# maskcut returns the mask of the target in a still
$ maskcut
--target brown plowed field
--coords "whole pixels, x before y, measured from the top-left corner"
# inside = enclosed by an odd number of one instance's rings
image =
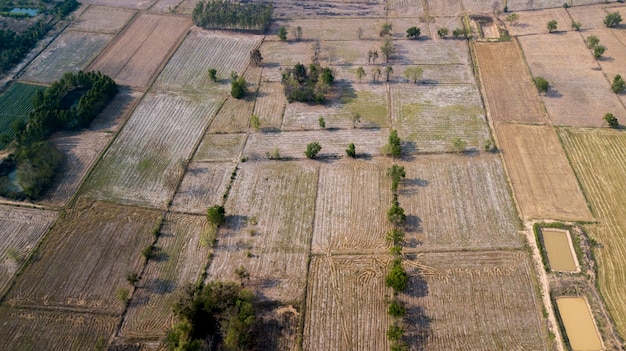
[[[586,201],[578,186],[576,178],[562,148],[555,132],[551,127],[543,126],[531,126],[499,123],[494,126],[518,206],[524,218],[572,220],[581,221],[594,219],[587,206]]]
[[[99,338],[107,341],[118,323],[118,317],[80,313],[49,311],[44,311],[3,307],[0,311],[0,335],[2,335],[2,349],[6,351],[39,350],[57,351],[78,350],[93,350]]]
[[[542,304],[536,293],[534,273],[530,260],[524,252],[496,251],[478,252],[431,253],[418,255],[415,259],[405,260],[404,265],[410,276],[408,289],[400,297],[407,303],[407,329],[406,334],[409,344],[421,350],[549,350],[546,340],[547,326],[541,315]]]
[[[109,313],[121,313],[123,306],[116,298],[116,290],[129,287],[125,277],[127,272],[139,272],[144,260],[140,251],[153,240],[150,232],[157,222],[160,212],[99,202],[79,201],[76,207],[51,229],[33,261],[22,273],[7,298],[8,303],[29,306],[66,307],[82,310],[92,310]]]
[[[89,67],[89,71],[99,71],[110,76],[119,84],[145,89],[152,80],[163,63],[169,56],[191,27],[191,21],[186,17],[164,16],[142,13],[136,17],[130,25],[107,48]]]
[[[498,43],[476,43],[475,49],[490,116],[495,121],[503,121],[525,123],[544,124],[546,121],[537,91],[532,83],[531,78],[516,41]]]

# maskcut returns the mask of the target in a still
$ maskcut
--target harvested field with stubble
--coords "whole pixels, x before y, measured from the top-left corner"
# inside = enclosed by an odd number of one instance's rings
[[[104,6],[113,7],[117,7],[133,9],[144,10],[150,7],[156,0],[96,0],[84,0],[81,2],[88,4]]]
[[[82,70],[87,66],[114,37],[112,34],[91,33],[74,31],[65,31],[50,44],[28,67],[25,72],[20,78],[22,80],[48,84],[58,80],[67,72]]]
[[[611,92],[609,83],[602,72],[598,68],[600,67],[578,32],[556,34],[548,34],[520,37],[519,40],[533,76],[542,76],[551,84],[551,90],[542,97],[550,119],[555,125],[564,126],[590,126],[601,127],[603,122],[602,117],[605,113],[610,112],[617,116],[626,116],[626,111],[615,94]]]
[[[94,311],[110,314],[120,314],[124,305],[116,299],[116,291],[121,288],[127,288],[126,272],[140,272],[144,259],[140,251],[152,241],[151,230],[157,223],[161,213],[155,211],[86,200],[79,200],[75,207],[66,214],[50,231],[31,264],[24,270],[7,296],[6,302],[13,306],[39,306],[67,308],[83,311]]]
[[[228,80],[232,71],[242,74],[249,63],[249,52],[260,44],[262,36],[239,35],[227,32],[200,30],[202,29],[193,29],[188,35],[160,74],[155,83],[155,88],[174,91],[186,90],[229,89],[229,85],[212,83],[209,79],[208,70],[212,68],[217,70],[217,77],[222,81]],[[262,51],[265,63],[267,62],[266,53]],[[218,85],[224,85],[221,89]]]
[[[315,162],[281,162],[243,163],[239,165],[236,178],[225,205],[228,215],[226,224],[219,230],[218,241],[213,259],[208,271],[207,279],[238,280],[235,270],[241,266],[250,274],[249,280],[244,281],[246,286],[253,289],[260,300],[286,302],[301,301],[306,283],[307,257],[310,245],[318,179],[318,170]]]
[[[477,59],[491,119],[498,122],[502,121],[523,123],[546,124],[543,108],[540,104],[540,100],[516,41],[497,43],[476,43],[475,47]]]
[[[389,346],[386,333],[390,321],[387,312],[387,301],[391,296],[392,290],[385,286],[385,276],[390,257],[385,255],[372,257],[319,255],[312,258],[310,268],[306,302],[307,310],[305,314],[303,344],[303,351],[328,350],[387,350]]]
[[[259,118],[261,130],[280,130],[282,126],[284,113],[288,102],[285,96],[282,83],[274,82],[262,82],[259,87],[257,94],[253,113]]]
[[[594,253],[598,263],[598,283],[601,293],[618,331],[623,338],[626,334],[626,302],[623,298],[623,288],[626,284],[626,268],[623,263],[626,258],[626,220],[624,215],[626,200],[626,193],[622,190],[626,188],[626,159],[623,155],[623,151],[626,147],[626,136],[620,131],[608,130],[563,128],[558,131],[566,151],[594,214],[598,217],[599,224],[585,226],[590,232],[590,236],[600,244],[601,248],[595,249]]]
[[[191,22],[188,17],[166,16],[140,13],[126,28],[87,69],[91,71],[99,71],[110,76],[120,85],[126,85],[140,89],[145,89],[157,73],[159,69],[191,27]]]
[[[210,96],[206,96],[200,102],[174,94],[159,92],[146,95],[95,169],[86,183],[86,190],[89,196],[104,200],[157,207],[164,207],[171,197],[180,178],[184,172],[184,168],[204,130],[219,106],[219,102]]]
[[[392,228],[386,217],[386,212],[391,205],[392,196],[390,187],[391,181],[385,174],[390,164],[386,162],[370,162],[358,160],[343,160],[321,166],[312,244],[312,252],[320,254],[335,252],[380,252],[386,250],[385,233]]]
[[[188,284],[196,284],[200,279],[209,259],[210,247],[202,238],[208,226],[205,216],[196,216],[172,214],[166,217],[158,238],[156,245],[159,249],[157,257],[149,261],[133,295],[119,333],[124,338],[151,338],[162,339],[175,320],[172,313],[172,307],[184,287]]]
[[[485,249],[504,248],[518,248],[522,246],[522,238],[517,231],[521,229],[514,204],[508,190],[508,186],[503,167],[498,155],[488,154],[480,154],[475,156],[453,155],[424,155],[411,162],[401,162],[406,170],[406,178],[399,183],[399,201],[408,216],[405,228],[407,246],[406,250],[435,250],[481,248]],[[390,187],[391,179],[386,177],[386,185]]]
[[[125,87],[118,87],[118,92],[113,100],[109,102],[96,119],[92,121],[89,127],[90,130],[106,132],[118,131],[136,106],[143,95],[141,92]]]
[[[579,188],[577,180],[554,130],[547,126],[534,126],[497,123],[495,129],[517,204],[523,218],[530,219],[553,219],[579,221],[593,220],[585,199]]]
[[[254,94],[248,94],[245,98],[238,99],[228,96],[209,126],[208,133],[222,134],[223,133],[239,133],[247,131],[249,126],[255,102]]]
[[[563,9],[563,0],[506,0],[507,5],[509,11],[524,11],[536,9],[557,8]],[[570,23],[569,21],[564,23]]]
[[[391,17],[419,16],[422,16],[424,13],[424,1],[420,0],[390,0],[387,2],[388,10],[388,16]]]
[[[222,203],[227,189],[231,182],[231,175],[238,164],[232,162],[228,163],[212,163],[192,163],[187,169],[184,177],[178,189],[171,205],[172,210],[180,212],[200,214],[205,214],[208,207]]]
[[[264,159],[268,158],[268,152],[271,156],[277,149],[280,158],[291,159],[304,159],[307,144],[318,141],[322,148],[317,157],[322,158],[332,158],[345,157],[345,151],[349,143],[355,143],[357,155],[363,157],[368,157],[380,155],[382,146],[386,143],[389,131],[385,129],[340,129],[338,130],[300,131],[276,133],[254,133],[249,135],[244,151],[243,156],[251,160]]]
[[[480,149],[486,140],[490,138],[484,111],[477,86],[471,85],[436,85],[397,84],[391,86],[391,105],[392,127],[397,130],[400,138],[413,144],[404,151],[409,153],[424,152],[441,152],[453,150],[453,141],[458,138],[467,143],[466,148]]]
[[[303,29],[302,36],[302,40],[307,41],[319,40],[322,41],[336,41],[361,40],[362,45],[366,45],[364,40],[379,40],[379,34],[380,26],[384,21],[383,19],[367,18],[298,18],[300,19],[280,20],[273,23],[269,34],[266,40],[273,41],[281,40],[277,37],[278,27],[285,26],[288,31],[299,26]],[[363,31],[359,40],[358,31],[360,27]]]
[[[106,341],[113,332],[118,322],[118,317],[81,313],[27,309],[4,307],[0,309],[0,333],[3,337],[2,349],[6,351],[38,350],[43,348],[50,351],[85,350],[92,350],[100,337]]]
[[[607,79],[611,82],[616,75],[620,75],[626,78],[626,35],[621,36],[621,29],[613,29],[604,28],[585,31],[584,37],[591,35],[597,36],[600,40],[601,45],[606,46],[607,50],[598,61]]]
[[[221,161],[227,161],[234,162],[238,160],[242,152],[247,139],[247,134],[206,134],[195,154],[194,161],[198,162]]]
[[[531,262],[524,252],[496,251],[480,252],[428,253],[418,255],[413,259],[406,259],[404,265],[410,277],[408,289],[400,295],[407,305],[407,329],[406,334],[409,344],[424,350],[549,350],[547,325],[541,315],[542,303],[536,293],[537,289]]]
[[[552,20],[557,20],[557,30],[553,32],[553,35],[558,35],[562,33],[556,33],[559,32],[572,31],[571,24],[572,21],[567,12],[560,2],[559,6],[553,6],[555,7],[560,7],[537,11],[529,11],[518,13],[519,19],[513,24],[507,23],[507,28],[511,36],[521,36],[539,34],[545,34],[549,33],[547,26],[547,23]],[[513,8],[509,4],[509,11],[518,11]],[[586,20],[583,24],[583,28],[584,28]]]
[[[132,18],[136,13],[136,11],[120,8],[97,6],[89,6],[70,26],[71,30],[76,30],[90,32],[94,32],[114,34],[119,32]]]
[[[0,295],[2,295],[11,282],[13,276],[26,259],[28,258],[38,243],[57,216],[56,212],[32,209],[4,206],[0,206]]]
[[[577,6],[566,9],[568,13],[573,20],[582,24],[582,28],[586,30],[598,28],[605,28],[603,21],[605,17],[608,13],[605,9],[607,6],[604,0],[577,0],[576,2],[586,1],[587,2],[595,1],[598,5],[586,6]]]

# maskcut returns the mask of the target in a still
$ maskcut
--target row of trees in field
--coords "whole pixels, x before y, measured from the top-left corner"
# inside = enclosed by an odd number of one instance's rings
[[[271,3],[251,3],[245,4],[221,0],[212,0],[208,1],[201,1],[197,4],[192,13],[192,19],[194,24],[201,27],[209,29],[228,29],[251,30],[259,30],[264,31],[268,29],[271,23],[272,12],[273,10]]]
[[[20,33],[17,33],[10,29],[0,29],[0,74],[4,74],[23,59],[28,53],[47,32],[51,29],[54,22],[53,20],[42,18],[26,30]],[[60,19],[75,9],[78,5],[77,0],[67,0],[56,3],[52,11],[48,11],[53,18]]]

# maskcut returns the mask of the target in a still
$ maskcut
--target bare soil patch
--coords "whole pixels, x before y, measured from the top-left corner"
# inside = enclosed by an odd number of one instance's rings
[[[552,86],[551,90],[543,98],[549,117],[555,125],[578,126],[593,126],[600,127],[603,122],[602,117],[605,113],[610,112],[617,116],[626,115],[626,111],[615,94],[611,92],[609,83],[601,71],[591,52],[584,43],[582,38],[578,32],[571,32],[556,35],[550,34],[520,37],[519,39],[533,76],[543,76]]]
[[[498,123],[494,128],[504,157],[504,161],[510,178],[518,206],[524,218],[539,218],[569,220],[592,220],[593,217],[589,211],[586,201],[578,186],[576,179],[554,130],[550,127],[538,126],[517,125]]]
[[[99,202],[90,202],[83,200],[52,228],[31,264],[26,268],[7,297],[7,301],[10,305],[31,306],[65,307],[83,311],[96,311],[115,314],[121,313],[124,305],[116,299],[116,291],[121,288],[128,288],[126,272],[139,272],[144,260],[141,254],[141,249],[151,242],[151,230],[157,222],[160,212]]]
[[[249,93],[246,97],[239,99],[228,96],[209,126],[208,133],[239,133],[247,131],[250,121],[255,103],[255,101],[253,93]]]
[[[239,280],[234,271],[242,266],[250,275],[249,279],[244,280],[244,284],[255,291],[258,299],[285,302],[300,301],[304,293],[306,278],[307,256],[309,254],[318,178],[317,165],[313,162],[248,162],[240,164],[237,175],[225,205],[227,216],[227,222],[219,232],[215,255],[208,270],[208,279]]]
[[[420,0],[391,0],[387,2],[388,8],[388,16],[393,17],[403,17],[407,16],[414,17],[418,17],[423,15],[425,10],[424,7],[424,1]]]
[[[89,195],[98,199],[118,201],[124,203],[161,207],[165,206],[173,194],[178,181],[184,172],[184,168],[204,130],[219,106],[219,102],[206,95],[199,101],[175,94],[159,92],[147,94],[136,109],[130,119],[96,167],[86,184],[86,190]]]
[[[331,158],[343,157],[349,143],[355,143],[357,153],[362,157],[380,155],[381,149],[386,142],[388,135],[388,129],[340,129],[335,130],[289,132],[277,133],[258,133],[250,134],[243,153],[246,158],[254,160],[268,158],[268,153],[272,154],[278,149],[279,158],[296,159],[306,158],[304,152],[308,143],[317,141],[323,147],[317,157],[324,158]]]
[[[550,1],[561,2],[556,6],[547,6],[550,7],[560,7],[558,8],[548,9],[544,10],[528,11],[518,13],[519,19],[513,24],[506,22],[510,35],[515,36],[521,36],[535,34],[545,34],[549,33],[547,26],[547,23],[552,20],[557,20],[557,31],[559,32],[572,31],[571,24],[572,20],[569,16],[567,12],[563,7],[563,2],[556,0],[547,0]],[[510,3],[521,0],[516,0],[508,1],[508,3],[509,11],[514,11],[523,10],[516,7],[515,4]],[[555,36],[556,32],[552,34]]]
[[[3,337],[3,349],[9,351],[34,350],[44,347],[51,351],[65,351],[69,349],[80,350],[92,350],[98,339],[102,338],[106,341],[113,332],[118,322],[118,317],[82,313],[47,311],[2,307],[0,311],[0,333]]]
[[[387,246],[384,234],[392,228],[386,217],[386,212],[391,205],[392,196],[390,187],[391,181],[386,175],[386,169],[391,165],[386,162],[369,162],[358,160],[347,160],[326,165],[321,167],[312,245],[312,252],[320,254],[334,252],[384,252]]]
[[[133,9],[144,10],[150,7],[156,0],[138,0],[140,1],[132,0],[84,0],[83,3],[95,5],[114,7],[128,8]]]
[[[0,295],[8,287],[14,275],[27,258],[28,258],[38,243],[57,216],[56,212],[23,208],[4,206],[0,206]]]
[[[579,2],[589,3],[594,2],[598,5],[582,6],[577,6],[566,9],[568,13],[572,18],[573,20],[582,24],[583,36],[587,37],[586,30],[591,29],[605,28],[603,21],[608,13],[606,9],[607,6],[604,0],[576,0],[577,5],[583,5]]]
[[[508,11],[521,11],[536,10],[552,8],[563,8],[563,1],[559,0],[507,0]]]
[[[119,332],[121,337],[155,338],[162,339],[175,321],[172,311],[173,304],[177,301],[178,295],[186,284],[196,284],[200,279],[209,258],[210,246],[201,240],[208,225],[205,216],[194,216],[173,214],[165,218],[165,222],[160,231],[156,246],[159,250],[156,259],[150,260],[144,270],[130,303]]]
[[[516,350],[542,350],[549,349],[546,323],[541,316],[541,302],[536,292],[536,284],[530,260],[523,251],[490,251],[480,252],[429,253],[406,259],[404,265],[410,276],[408,290],[400,296],[407,304],[407,342],[425,350],[493,350],[497,349]]]
[[[428,15],[435,17],[452,16],[457,16],[462,10],[463,2],[455,0],[428,0]]]
[[[311,57],[313,56],[312,43],[303,41],[298,42],[263,41],[259,49],[262,54],[264,67],[263,72],[263,81],[268,80],[274,82],[280,82],[282,78],[281,71],[282,68],[291,67],[297,63],[301,63],[307,65],[311,62]],[[304,34],[305,29],[302,30]]]
[[[494,3],[497,3],[497,9],[502,11],[504,6],[505,2],[504,0],[463,0],[463,9],[467,12],[477,14],[493,14],[494,10]]]
[[[171,205],[173,210],[182,212],[200,214],[205,214],[208,207],[222,203],[224,194],[231,182],[231,175],[237,165],[236,163],[192,163],[187,169],[181,184],[178,189]]]
[[[127,24],[136,13],[136,11],[122,8],[95,6],[89,6],[77,19],[73,21],[70,27],[71,29],[80,31],[95,32],[111,34],[115,34],[121,31],[123,27]]]
[[[283,122],[283,115],[288,102],[285,96],[282,83],[274,82],[261,82],[256,98],[253,114],[255,114],[259,119],[262,130],[280,130]]]
[[[241,154],[247,139],[247,134],[206,134],[195,155],[193,160],[197,162],[214,161],[229,161],[233,162],[239,160]]]
[[[65,72],[83,70],[91,61],[95,59],[102,49],[112,40],[114,36],[110,34],[92,33],[73,31],[65,31],[52,42],[28,67],[25,72],[20,78],[22,80],[48,84],[60,79]]]
[[[312,257],[310,267],[309,278],[304,326],[303,350],[386,350],[390,347],[385,333],[390,322],[387,312],[387,299],[391,294],[391,289],[385,286],[385,277],[389,256],[339,256],[321,255]]]
[[[406,245],[405,250],[436,250],[480,248],[485,249],[519,247],[523,244],[522,237],[518,234],[519,226],[517,215],[509,190],[502,163],[498,155],[488,154],[482,154],[471,157],[463,155],[435,155],[421,156],[413,162],[400,163],[406,170],[406,178],[399,183],[399,201],[408,217],[404,230]],[[390,177],[384,177],[389,187],[391,182]]]
[[[477,87],[472,85],[434,85],[396,84],[391,86],[391,108],[392,126],[397,130],[401,139],[408,142],[407,146],[404,151],[408,153],[423,152],[440,152],[453,150],[453,141],[458,138],[467,143],[466,148],[480,149],[486,140],[490,138],[484,110]]]
[[[191,26],[191,21],[186,17],[164,16],[142,13],[136,17],[132,22],[100,56],[89,66],[89,70],[101,72],[110,76],[119,84],[144,89],[148,86],[159,69],[188,31]]]
[[[532,83],[529,73],[517,44],[515,41],[499,43],[476,43],[476,54],[490,116],[494,121],[507,121],[511,122],[545,124],[546,120],[536,89]]]

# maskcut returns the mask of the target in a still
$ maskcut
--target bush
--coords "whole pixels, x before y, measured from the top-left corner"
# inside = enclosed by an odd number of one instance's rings
[[[322,104],[325,100],[325,96],[329,89],[334,83],[334,75],[331,69],[322,67],[318,64],[313,64],[309,65],[308,70],[302,63],[298,63],[292,68],[287,68],[282,75],[282,81],[286,98],[290,102],[298,101],[301,102],[313,102],[317,104]]]
[[[593,48],[593,54],[596,59],[598,59],[602,56],[606,49],[607,48],[601,45],[598,45]]]
[[[224,224],[226,219],[225,213],[225,209],[223,206],[219,205],[215,205],[210,207],[207,209],[207,220],[212,224],[218,227]]]
[[[406,216],[402,207],[401,208],[399,204],[395,193],[393,198],[392,205],[388,211],[387,214],[388,220],[395,225],[400,225],[406,220]]]
[[[606,27],[614,27],[618,26],[621,22],[622,18],[619,12],[615,12],[607,14],[603,21]]]
[[[347,156],[352,157],[350,158],[355,158],[356,156],[355,144],[354,143],[350,143],[347,148],[346,151]]]
[[[409,28],[408,28],[406,32],[407,34],[407,38],[412,39],[416,39],[420,36],[421,32],[420,28],[414,26]]]
[[[217,82],[217,70],[212,68],[208,70],[208,76],[211,81],[216,82]]]
[[[599,44],[600,41],[598,37],[594,35],[591,35],[586,38],[586,43],[588,47],[588,48],[592,49]]]
[[[556,20],[549,20],[551,21],[547,22],[547,28],[549,32],[550,33],[554,32],[557,28],[558,24]]]
[[[321,149],[321,145],[317,142],[312,142],[307,145],[305,152],[306,157],[310,159],[311,159],[315,158]]]
[[[394,299],[389,305],[388,310],[388,314],[393,317],[397,318],[401,318],[405,316],[406,312],[406,310],[405,306],[403,302],[396,299]]]
[[[285,41],[287,40],[287,36],[288,32],[285,26],[280,26],[282,27],[279,27],[277,35],[278,37],[281,41]]]
[[[550,85],[546,79],[540,76],[533,78],[533,82],[539,94],[548,92],[550,88]]]
[[[437,31],[438,36],[441,38],[445,38],[449,33],[449,29],[445,27],[441,28],[440,27]]]
[[[400,157],[402,152],[401,143],[401,139],[398,137],[397,130],[393,129],[390,133],[390,134],[388,138],[388,144],[385,145],[382,150],[385,155],[394,157]]]
[[[398,325],[394,324],[389,327],[387,332],[387,336],[388,340],[393,342],[401,340],[404,334],[404,328]]]
[[[386,238],[385,238],[387,242],[392,244],[393,245],[397,245],[403,242],[405,234],[400,230],[396,228],[397,229],[393,229],[386,234]]]
[[[611,113],[606,113],[604,117],[603,118],[608,124],[610,128],[617,128],[619,127],[619,123],[616,117]]]
[[[396,293],[404,291],[408,285],[408,275],[402,266],[401,261],[398,257],[392,262],[392,266],[386,278],[386,286],[392,288]]]
[[[617,94],[623,93],[625,89],[626,91],[626,83],[622,78],[620,75],[616,75],[613,80],[611,87],[612,91]]]
[[[231,96],[237,99],[240,99],[245,96],[246,92],[246,86],[247,84],[244,78],[245,77],[239,77],[235,71],[231,75]]]

